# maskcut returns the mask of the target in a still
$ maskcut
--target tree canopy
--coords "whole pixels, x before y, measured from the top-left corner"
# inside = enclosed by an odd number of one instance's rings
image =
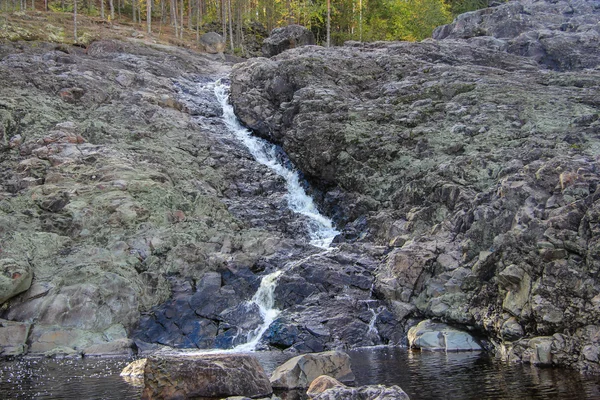
[[[56,11],[73,12],[77,4],[78,12],[111,20],[118,19],[128,19],[144,27],[150,32],[157,27],[170,26],[174,31],[175,36],[196,35],[209,30],[216,30],[226,36],[233,50],[243,42],[244,28],[257,21],[269,31],[273,28],[294,23],[306,26],[315,34],[318,43],[327,44],[328,21],[330,26],[331,45],[340,45],[347,40],[371,41],[382,40],[401,40],[416,41],[429,37],[435,27],[448,23],[459,13],[480,8],[487,4],[487,0],[36,0],[15,0],[0,0],[0,10],[4,11],[17,9],[42,8]]]

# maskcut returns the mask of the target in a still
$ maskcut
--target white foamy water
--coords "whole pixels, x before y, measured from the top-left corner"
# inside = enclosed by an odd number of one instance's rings
[[[233,108],[229,103],[229,87],[218,80],[215,84],[214,92],[223,109],[223,120],[228,128],[235,136],[241,142],[245,145],[257,162],[267,167],[285,180],[288,192],[286,196],[289,208],[293,211],[309,218],[309,224],[310,244],[325,249],[329,248],[334,238],[340,232],[335,229],[331,220],[320,213],[314,203],[313,199],[307,195],[301,184],[298,172],[285,166],[277,157],[278,152],[276,146],[262,139],[252,135],[250,131],[242,126],[235,116]]]
[[[262,278],[259,288],[253,297],[251,301],[259,307],[259,311],[263,319],[263,323],[253,331],[249,332],[247,338],[247,342],[241,345],[236,346],[233,350],[238,351],[252,351],[256,349],[256,347],[262,336],[277,317],[281,311],[275,308],[274,291],[276,287],[278,278],[283,274],[284,270],[278,270]]]

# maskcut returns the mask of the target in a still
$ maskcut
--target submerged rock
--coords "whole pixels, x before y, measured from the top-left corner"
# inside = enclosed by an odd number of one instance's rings
[[[409,400],[409,396],[398,386],[395,385],[388,387],[381,385],[369,385],[356,388],[348,387],[342,387],[338,386],[324,391],[310,398],[314,400],[398,400]]]
[[[272,394],[272,389],[268,379],[259,363],[253,356],[245,354],[214,354],[182,357],[151,357],[147,359],[144,374],[144,388],[141,399],[213,398],[223,398],[231,396],[244,396],[254,398]]]
[[[430,320],[426,320],[421,322],[417,325],[409,329],[408,334],[408,340],[410,347],[425,350],[463,351],[475,351],[482,350],[482,347],[474,337],[468,333],[451,327],[442,323],[437,323]]]
[[[340,351],[330,351],[328,352],[308,354],[295,357],[289,360],[277,368],[273,373],[270,379],[271,384],[274,388],[287,389],[308,388],[315,379],[322,375],[327,375],[344,382],[352,382],[355,378],[351,370],[350,358],[347,354]]]

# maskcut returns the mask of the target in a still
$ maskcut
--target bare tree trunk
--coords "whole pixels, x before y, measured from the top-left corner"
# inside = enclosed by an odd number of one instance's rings
[[[76,42],[78,41],[77,32],[77,0],[74,0],[73,18],[74,26],[74,41]]]
[[[193,13],[193,9],[192,4],[193,6],[192,0],[189,0],[188,3],[188,28],[191,32],[193,28],[193,19],[192,17]]]
[[[327,0],[327,47],[331,47],[332,46],[331,37],[331,0]]]
[[[132,4],[132,20],[135,25],[136,22],[136,8],[135,3],[136,5],[136,0],[131,0]]]
[[[362,0],[359,0],[359,41],[363,42],[362,41],[363,25],[363,17]]]
[[[243,17],[245,10],[245,6],[243,1],[241,5],[238,9],[238,21],[239,39],[239,43],[241,50],[242,57],[246,55],[246,53],[244,45],[244,40],[243,21]]]
[[[111,21],[114,20],[115,16],[114,9],[114,0],[109,0],[110,15]]]
[[[174,26],[175,32],[175,36],[178,37],[178,32],[177,15],[176,4],[176,0],[171,0],[171,19]]]
[[[227,28],[226,30],[227,25],[226,10],[225,4],[225,0],[221,0],[221,14],[222,12],[221,18],[222,24],[223,38],[226,44],[227,40]]]
[[[181,0],[180,3],[180,39],[183,39],[184,23],[184,0]]]
[[[234,48],[233,29],[232,24],[233,22],[231,6],[231,0],[228,0],[229,27],[230,45],[232,53],[234,52]]]
[[[202,0],[197,0],[196,20],[196,40],[199,41],[200,35],[199,36],[201,21],[202,23]]]
[[[146,15],[147,21],[147,33],[150,34],[152,33],[151,25],[152,15],[152,1],[154,0],[146,0],[147,6],[147,10],[146,8],[147,13],[147,17]]]
[[[105,17],[105,7],[104,0],[100,0],[101,17],[104,21]]]

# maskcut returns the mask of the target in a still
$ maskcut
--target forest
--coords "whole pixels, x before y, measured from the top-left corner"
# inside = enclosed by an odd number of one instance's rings
[[[232,52],[241,52],[245,34],[267,34],[274,28],[290,24],[299,24],[307,27],[314,33],[318,43],[325,45],[339,45],[348,40],[365,41],[394,40],[417,41],[429,37],[435,27],[448,23],[458,14],[487,6],[489,0],[52,0],[0,0],[0,12],[35,10],[72,13],[75,21],[78,13],[100,18],[107,21],[128,21],[138,25],[149,33],[159,30],[169,29],[177,37],[181,38],[200,35],[208,31],[217,31],[224,36]]]

